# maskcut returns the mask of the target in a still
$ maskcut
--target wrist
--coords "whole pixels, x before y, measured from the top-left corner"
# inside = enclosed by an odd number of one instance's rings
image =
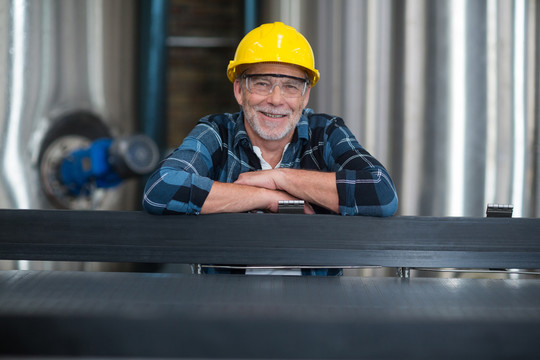
[[[289,168],[277,168],[279,169],[274,169],[276,170],[274,178],[274,182],[276,185],[276,189],[278,190],[285,191],[286,189],[287,180],[291,173],[291,169]]]
[[[263,200],[262,208],[268,211],[273,212],[277,212],[278,210],[279,201],[288,199],[287,194],[279,190],[273,190],[262,188],[260,188],[261,193],[261,197],[259,198]]]

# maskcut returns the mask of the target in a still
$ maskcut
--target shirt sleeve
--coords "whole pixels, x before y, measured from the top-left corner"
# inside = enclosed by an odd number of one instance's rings
[[[381,163],[365,150],[358,142],[354,136],[340,118],[334,118],[326,131],[325,160],[336,173],[336,183],[339,199],[339,205],[340,215],[392,216],[397,211],[398,201],[397,193],[391,177]]]
[[[199,214],[213,184],[210,174],[213,170],[212,156],[222,150],[218,132],[210,124],[199,123],[186,138],[180,147],[178,148],[165,159],[157,170],[151,175],[146,184],[143,196],[143,208],[151,214],[167,214],[171,213],[192,214]]]

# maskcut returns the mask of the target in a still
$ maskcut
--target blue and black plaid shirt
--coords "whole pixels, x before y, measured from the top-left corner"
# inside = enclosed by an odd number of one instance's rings
[[[243,112],[233,114],[210,115],[202,119],[185,139],[181,146],[165,159],[158,170],[152,174],[145,187],[143,206],[149,212],[155,214],[183,213],[198,215],[214,181],[233,183],[241,173],[261,170],[260,160],[254,152],[251,142],[245,130]],[[324,114],[316,114],[310,109],[305,109],[298,123],[293,137],[283,156],[280,166],[286,168],[316,170],[336,173],[336,182],[339,199],[339,212],[344,215],[392,216],[397,209],[398,200],[394,184],[384,167],[359,144],[342,119]],[[317,213],[328,213],[328,210],[313,206]]]

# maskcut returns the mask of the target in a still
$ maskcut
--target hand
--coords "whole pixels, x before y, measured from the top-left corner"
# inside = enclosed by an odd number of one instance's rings
[[[304,203],[304,214],[315,214],[315,212],[312,206],[306,201]]]
[[[273,194],[277,194],[275,198],[271,203],[268,209],[271,212],[278,212],[278,206],[277,202],[280,200],[301,200],[284,191],[280,191],[280,188],[278,184],[279,177],[281,173],[279,170],[261,170],[263,171],[248,172],[240,174],[239,178],[234,183],[236,184],[253,186],[270,190],[276,190]],[[305,214],[315,214],[315,212],[310,204],[305,200],[304,211]]]
[[[254,186],[271,190],[280,190],[280,188],[277,181],[279,176],[279,172],[275,170],[261,170],[263,171],[246,172],[239,175],[238,179],[233,183],[243,185]]]
[[[275,190],[270,191],[272,199],[270,201],[267,210],[269,212],[277,213],[279,209],[279,201],[284,200],[300,200],[283,191]],[[304,214],[315,214],[313,207],[306,201],[304,201]]]
[[[280,169],[265,170],[242,173],[234,184],[246,185],[262,189],[283,191],[294,199],[301,199],[308,203],[312,203],[330,210],[339,213],[339,202],[336,184],[336,174],[332,173],[297,169],[279,168]],[[314,213],[312,208],[308,204],[305,213]],[[288,200],[284,198],[280,200]]]

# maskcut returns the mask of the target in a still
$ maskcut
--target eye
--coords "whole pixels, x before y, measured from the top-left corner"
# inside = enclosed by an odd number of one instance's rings
[[[299,83],[295,82],[287,82],[283,84],[284,87],[291,90],[298,90],[302,87],[301,86]]]
[[[255,86],[261,88],[271,87],[271,84],[269,80],[258,78],[253,78],[252,81],[253,86]]]

